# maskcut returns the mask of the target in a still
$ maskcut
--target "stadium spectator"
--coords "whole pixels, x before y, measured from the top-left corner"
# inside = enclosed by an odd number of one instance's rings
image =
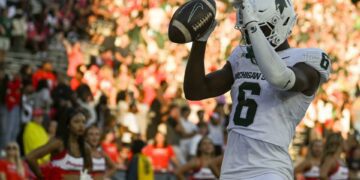
[[[9,81],[6,88],[7,90],[5,99],[7,111],[6,114],[6,138],[5,143],[11,142],[16,140],[18,135],[20,131],[21,119],[20,107],[21,97],[21,89],[22,85],[20,76],[16,73]]]
[[[172,102],[182,108],[186,107],[189,108],[188,106],[188,102],[187,101],[183,96],[183,91],[181,87],[177,87],[177,88],[174,94],[175,94],[173,98],[172,97]],[[183,110],[187,111],[188,110],[182,109]],[[190,109],[190,111],[189,114],[191,111]]]
[[[59,122],[60,120],[65,118],[66,114],[62,113],[65,112],[70,108],[72,108],[77,104],[76,101],[76,92],[72,91],[69,85],[69,81],[64,77],[63,76],[59,76],[59,83],[52,91],[51,96],[52,94],[53,104],[53,119],[54,119]]]
[[[49,139],[51,139],[55,137],[56,137],[56,133],[58,125],[58,122],[54,120],[51,120],[49,123],[48,128],[47,126],[47,130],[49,137]]]
[[[207,123],[204,122],[200,122],[197,124],[198,132],[191,140],[191,143],[189,151],[190,155],[190,157],[195,157],[198,150],[198,145],[201,139],[202,139],[208,136],[209,132],[209,127]]]
[[[6,156],[4,159],[0,159],[0,179],[17,180],[31,179],[33,177],[26,164],[21,158],[20,151],[18,144],[15,142],[11,142],[7,144],[6,149]]]
[[[117,117],[117,122],[123,122],[124,116],[126,112],[128,112],[129,105],[131,100],[130,93],[124,90],[123,91],[119,91],[116,96],[116,112],[118,119]]]
[[[76,70],[70,82],[70,86],[73,91],[75,91],[79,86],[83,84],[84,78],[84,71],[83,73],[85,66],[78,66],[76,69]]]
[[[25,84],[31,84],[32,86],[32,80],[33,68],[32,66],[28,64],[25,64],[21,66],[19,71],[22,81],[22,82],[25,86]]]
[[[0,62],[4,62],[6,60],[4,60],[6,52],[10,49],[10,41],[12,25],[11,24],[11,20],[7,15],[7,9],[0,8]]]
[[[181,108],[181,115],[180,122],[186,134],[194,134],[194,136],[181,138],[180,143],[180,147],[183,154],[186,159],[188,159],[189,155],[190,155],[191,145],[192,140],[197,133],[198,129],[197,126],[188,119],[191,111],[189,107],[186,104],[185,106]]]
[[[129,105],[128,111],[124,116],[123,123],[122,121],[122,126],[125,129],[123,134],[122,135],[122,143],[125,144],[130,145],[132,141],[132,139],[137,139],[137,138],[140,134],[139,121],[137,118],[137,113],[138,111],[137,104],[134,102]]]
[[[45,18],[47,18],[42,16],[44,15],[37,14],[28,22],[27,27],[27,36],[26,34],[27,39],[26,46],[34,53],[40,52],[44,52],[46,51],[48,47],[48,43],[47,39],[49,35],[49,28],[47,24],[45,24]],[[30,1],[33,2],[35,1]]]
[[[144,96],[145,94],[144,90],[141,88],[139,88],[139,94],[137,99],[136,100],[137,105],[138,109],[137,117],[139,121],[140,135],[141,139],[145,141],[146,139],[146,132],[148,127],[149,121],[149,107],[144,100]]]
[[[128,168],[126,174],[126,179],[129,180],[139,180],[137,179],[146,180],[153,180],[154,178],[154,174],[152,165],[150,161],[147,156],[145,156],[142,152],[143,148],[146,146],[145,142],[144,142],[140,140],[134,140],[132,144],[131,151],[133,155],[129,163]]]
[[[123,161],[120,156],[120,152],[117,146],[116,141],[116,136],[113,130],[109,130],[109,129],[104,131],[104,136],[102,140],[101,146],[104,152],[109,156],[111,160],[120,166],[120,163],[123,162]]]
[[[79,178],[81,174],[84,174],[82,170],[86,171],[91,172],[92,168],[91,150],[86,144],[84,136],[85,128],[86,118],[84,114],[81,110],[77,109],[72,109],[67,112],[63,112],[67,114],[67,118],[59,122],[59,124],[56,133],[56,137],[52,139],[46,144],[33,151],[26,156],[27,161],[32,171],[33,171],[37,178],[44,179],[56,179]],[[48,154],[51,154],[51,161],[49,165],[41,168],[37,162],[37,160],[43,157]]]
[[[216,176],[215,176],[213,171],[219,175],[220,173],[219,171],[212,169],[211,170],[211,165],[215,160],[216,159],[215,154],[215,150],[214,145],[211,140],[207,137],[205,137],[200,140],[197,150],[197,155],[184,165],[180,167],[176,170],[176,174],[178,178],[178,179],[182,180],[186,179],[185,176],[186,174],[190,174],[190,179],[198,180],[205,179],[216,179]]]
[[[25,129],[23,135],[24,151],[25,155],[27,155],[34,150],[48,143],[49,137],[49,136],[42,124],[44,119],[44,110],[43,110],[39,108],[34,110],[32,114],[32,121],[28,122],[25,127]],[[50,158],[50,154],[48,154],[43,157],[37,160],[39,165],[49,162]]]
[[[93,97],[94,98],[88,85],[84,84],[81,84],[76,90],[77,98],[77,102],[81,108],[83,108],[85,112],[86,117],[87,115],[86,127],[88,127],[96,122],[96,114],[94,101]]]
[[[205,121],[204,112],[205,114],[204,110],[201,109],[197,111],[198,123],[207,123]]]
[[[217,156],[222,154],[223,150],[224,142],[224,128],[220,118],[221,118],[219,114],[217,113],[213,113],[210,118],[209,127],[209,137],[212,141],[214,143],[215,149],[215,153]]]
[[[323,148],[323,144],[322,140],[314,140],[310,143],[309,147],[309,151],[307,157],[300,163],[295,167],[295,174],[298,178],[298,174],[301,174],[300,177],[303,176],[305,180],[318,179],[320,178],[320,166]]]
[[[110,179],[113,174],[114,174],[116,170],[116,166],[113,161],[109,158],[101,148],[100,145],[101,130],[95,125],[92,125],[86,129],[85,134],[86,141],[90,146],[91,150],[92,162],[93,166],[92,170],[93,170],[91,173],[94,179],[102,179],[107,180],[105,179]]]
[[[181,138],[190,138],[192,137],[197,133],[194,131],[189,132],[191,133],[187,133],[184,127],[180,121],[180,107],[175,104],[171,104],[168,111],[168,115],[165,125],[166,123],[166,140],[172,147],[180,164],[184,164],[186,161],[185,156],[182,151],[180,146],[180,142]]]
[[[84,59],[82,51],[80,42],[77,42],[77,41],[73,43],[68,42],[65,38],[63,41],[64,46],[65,46],[68,58],[68,65],[67,74],[70,78],[71,77],[75,76],[77,70],[77,66],[78,67],[84,64]]]
[[[150,117],[151,119],[149,125],[147,129],[147,139],[153,139],[155,136],[157,132],[157,128],[161,122],[161,120],[168,108],[167,104],[165,102],[163,95],[164,94],[167,87],[168,86],[166,82],[165,81],[161,83],[159,88],[154,93],[154,89],[150,87],[144,87],[145,95],[144,100],[152,103],[150,103]],[[145,97],[148,96],[152,96],[155,95],[155,97]],[[148,99],[150,100],[145,100]]]
[[[25,50],[25,46],[27,33],[27,27],[28,29],[27,23],[27,19],[26,15],[23,10],[18,8],[16,11],[14,16],[12,20],[12,24],[11,39],[12,48],[11,49],[15,51],[23,51]]]
[[[0,149],[3,149],[6,145],[7,137],[6,132],[7,124],[7,120],[6,113],[7,115],[6,103],[7,85],[9,79],[7,75],[5,73],[4,69],[0,68],[0,129]]]
[[[174,151],[171,145],[167,144],[164,134],[160,132],[157,132],[154,141],[154,143],[148,145],[143,149],[143,153],[151,159],[152,164],[155,171],[167,172],[172,170],[170,163],[171,161],[177,168],[180,165],[177,159]]]
[[[344,141],[340,133],[332,133],[327,136],[323,154],[322,155],[320,166],[320,179],[348,179],[349,175],[349,170],[346,164],[342,158],[341,159],[341,154],[344,150],[345,146]]]
[[[34,105],[33,96],[34,91],[31,81],[24,81],[23,79],[23,83],[21,99],[21,120],[22,124],[26,123],[30,121],[32,117],[33,105]]]
[[[38,85],[36,91],[33,95],[32,97],[33,103],[33,108],[39,109],[43,110],[44,120],[44,124],[48,125],[50,120],[50,114],[51,106],[53,102],[51,95],[50,88],[46,79],[41,79],[40,81],[39,79]]]
[[[213,111],[213,113],[215,113],[219,115],[220,125],[221,123],[223,127],[224,126],[226,122],[227,117],[226,116],[225,111],[224,107],[225,109],[225,104],[222,104],[225,102],[220,102],[225,100],[217,100],[216,105]],[[222,99],[220,97],[224,97],[222,96],[221,95],[218,99]]]
[[[95,108],[96,112],[96,123],[99,128],[100,126],[100,129],[104,129],[104,127],[110,122],[108,122],[111,117],[111,111],[109,107],[108,106],[108,97],[103,94],[104,95],[101,95],[98,101],[98,103]]]
[[[52,90],[57,84],[57,79],[54,73],[53,72],[53,67],[50,61],[48,60],[44,60],[40,68],[33,74],[32,78],[32,82],[35,89],[37,89],[38,85],[38,82],[42,79],[44,79],[48,81],[48,85]]]

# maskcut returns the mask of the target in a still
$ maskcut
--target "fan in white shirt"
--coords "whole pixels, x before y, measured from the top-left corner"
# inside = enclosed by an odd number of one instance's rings
[[[188,118],[191,112],[190,108],[187,106],[185,106],[181,108],[181,116],[180,120],[181,124],[183,127],[186,134],[193,134],[199,131],[196,125],[190,121],[189,120]],[[190,137],[183,137],[180,142],[180,148],[185,156],[186,157],[188,157],[190,154],[190,149],[192,141],[192,139],[194,136]]]
[[[124,116],[122,124],[126,129],[126,131],[123,135],[122,140],[122,142],[131,144],[132,136],[140,133],[140,130],[137,117],[136,114],[138,111],[136,103],[131,103],[129,106],[129,110]]]

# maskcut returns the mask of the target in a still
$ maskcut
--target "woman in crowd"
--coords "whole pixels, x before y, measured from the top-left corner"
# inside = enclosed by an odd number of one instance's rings
[[[108,130],[104,130],[103,136],[101,142],[101,147],[102,149],[108,156],[112,161],[120,166],[124,165],[124,160],[121,158],[120,153],[118,146],[116,142],[116,133],[115,131],[111,129],[106,129]]]
[[[177,168],[179,164],[174,151],[171,145],[168,145],[165,139],[165,135],[161,132],[157,132],[155,136],[154,143],[155,144],[150,144],[146,146],[143,150],[143,153],[151,159],[154,170],[157,171],[165,172],[171,170],[170,162],[174,163]]]
[[[203,137],[200,141],[198,145],[197,152],[197,156],[190,160],[189,162],[177,169],[176,174],[176,175],[180,180],[184,180],[186,179],[184,175],[186,174],[190,174],[190,178],[194,180],[215,179],[220,173],[220,169],[214,169],[212,165],[217,159],[215,156],[215,148],[213,143],[210,138],[206,137]]]
[[[79,179],[79,177],[90,177],[87,173],[81,171],[90,172],[92,169],[91,149],[85,143],[84,137],[86,118],[83,112],[78,109],[70,109],[69,112],[66,112],[67,118],[59,122],[56,134],[56,137],[51,140],[45,145],[40,147],[29,154],[28,154],[26,158],[30,167],[37,177],[39,179],[50,179],[54,180],[63,179]],[[49,166],[40,168],[36,161],[47,154],[51,154],[51,161]]]
[[[295,175],[302,174],[305,180],[318,180],[320,176],[320,169],[321,157],[323,149],[323,144],[321,140],[319,139],[311,142],[309,146],[309,153],[306,159],[305,159],[295,167]]]
[[[332,133],[331,135],[330,133],[326,139],[326,142],[323,153],[320,166],[320,179],[323,180],[344,180],[348,179],[349,171],[348,167],[346,165],[343,160],[342,161],[341,155],[344,149],[344,141],[340,133]]]
[[[51,106],[53,102],[51,96],[51,92],[49,84],[49,81],[45,79],[42,79],[38,81],[36,92],[32,95],[32,99],[34,100],[34,105],[32,106],[36,109],[41,109],[44,111],[43,116],[44,119],[42,123],[47,129],[50,123],[50,116]]]
[[[91,126],[87,128],[85,132],[86,141],[90,146],[93,166],[92,170],[94,171],[91,174],[93,175],[94,179],[108,179],[114,174],[116,170],[116,166],[112,160],[104,153],[100,146],[100,140],[101,132],[99,128],[95,125],[91,125]]]
[[[6,156],[5,158],[0,160],[0,180],[19,180],[30,179],[30,173],[26,164],[22,161],[18,144],[15,142],[11,142],[7,144],[6,149]]]

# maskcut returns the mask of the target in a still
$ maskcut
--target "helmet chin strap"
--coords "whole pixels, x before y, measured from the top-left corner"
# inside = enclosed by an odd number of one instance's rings
[[[245,30],[242,28],[239,29],[239,30],[241,33],[241,37],[240,42],[243,41],[241,42],[245,42],[246,45],[251,45],[250,42],[247,41]]]

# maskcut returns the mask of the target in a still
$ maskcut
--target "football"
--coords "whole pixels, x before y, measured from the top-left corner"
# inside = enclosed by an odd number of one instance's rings
[[[168,36],[170,40],[175,43],[181,43],[179,44],[191,42],[196,39],[202,36],[207,30],[215,19],[216,11],[216,4],[214,0],[191,0],[179,7],[175,12],[171,19],[168,30]]]

